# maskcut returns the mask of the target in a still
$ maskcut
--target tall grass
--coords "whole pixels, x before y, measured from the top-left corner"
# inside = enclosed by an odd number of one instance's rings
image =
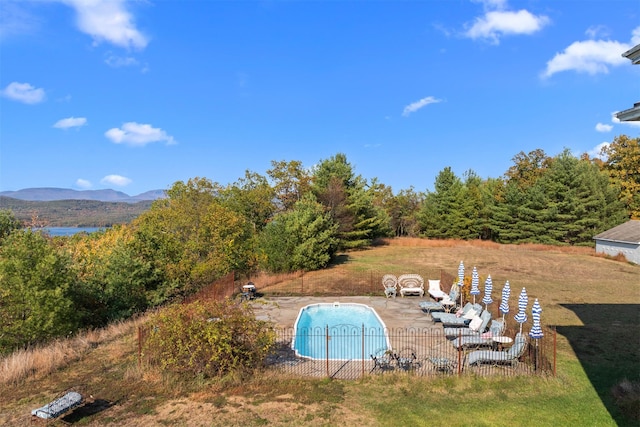
[[[47,344],[24,349],[20,349],[0,359],[0,385],[12,385],[31,377],[40,377],[51,373],[78,360],[87,353],[101,344],[108,343],[134,331],[138,324],[142,322],[142,318],[137,318],[124,321],[115,322],[103,328],[85,331],[81,332],[70,338],[61,338]]]

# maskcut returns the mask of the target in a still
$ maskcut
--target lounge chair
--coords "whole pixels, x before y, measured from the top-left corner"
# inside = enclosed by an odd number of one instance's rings
[[[501,351],[489,350],[479,350],[473,351],[467,356],[467,361],[470,366],[484,364],[484,363],[497,365],[500,364],[507,364],[514,365],[522,355],[526,348],[527,340],[525,335],[518,333],[515,338],[514,343],[509,349]]]
[[[482,313],[483,309],[482,305],[480,304],[467,303],[460,311],[459,313],[446,313],[440,312],[432,313],[432,320],[435,322],[442,322],[446,326],[467,326],[475,315]]]
[[[450,308],[455,306],[458,295],[458,290],[457,286],[452,286],[450,291],[445,298],[440,301],[421,301],[419,304],[420,308],[427,313],[433,315],[443,312]]]
[[[47,404],[31,411],[32,417],[36,417],[49,420],[57,418],[61,416],[84,403],[84,397],[77,391],[71,389],[62,393],[59,397]]]
[[[398,277],[398,284],[400,293],[402,297],[409,295],[415,295],[424,296],[424,279],[420,275],[416,274],[403,274]]]
[[[428,291],[429,295],[436,301],[438,302],[443,299],[448,297],[448,294],[442,290],[440,284],[440,280],[435,280],[429,279],[428,282],[429,286]]]
[[[491,314],[487,310],[483,310],[482,314],[473,318],[467,327],[444,327],[444,335],[453,340],[457,337],[464,336],[471,336],[481,334],[485,332],[491,319]]]
[[[397,292],[397,286],[398,280],[396,276],[391,274],[385,274],[382,279],[382,284],[384,288],[385,295],[387,298],[392,297],[396,298]]]
[[[453,346],[457,349],[468,349],[473,348],[477,349],[483,347],[492,347],[496,344],[492,337],[499,337],[504,333],[505,327],[505,323],[501,320],[494,320],[491,321],[491,325],[488,332],[474,335],[467,335],[455,338],[452,342]]]

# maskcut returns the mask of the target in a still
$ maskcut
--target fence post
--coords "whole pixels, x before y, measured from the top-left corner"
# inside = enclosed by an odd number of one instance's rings
[[[556,369],[557,349],[557,330],[555,326],[554,327],[554,332],[553,337],[554,335],[553,346],[553,376],[556,377]]]
[[[328,325],[326,325],[326,372],[328,378],[330,378],[329,365],[329,341],[330,339]]]
[[[457,362],[458,376],[460,377],[462,373],[462,346],[459,344],[462,343],[462,332],[460,331],[458,335],[458,344],[459,342],[458,351],[458,364]]]
[[[362,377],[364,377],[365,365],[365,361],[364,363],[365,357],[365,331],[364,322],[362,325],[362,348],[361,359],[362,373]]]

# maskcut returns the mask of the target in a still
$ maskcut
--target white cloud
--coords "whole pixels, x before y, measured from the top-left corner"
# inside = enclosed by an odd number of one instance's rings
[[[488,10],[483,16],[476,18],[473,23],[467,25],[468,29],[464,33],[465,36],[473,39],[486,39],[495,44],[499,44],[501,37],[507,35],[532,34],[539,31],[548,24],[550,23],[550,19],[543,15],[535,15],[526,10],[512,11],[502,10],[506,6],[506,2],[502,1],[484,1],[485,9],[491,9],[495,8],[500,10]]]
[[[402,115],[407,116],[412,113],[417,111],[422,108],[430,104],[437,103],[441,102],[441,100],[436,98],[432,96],[430,96],[421,99],[406,106],[403,111]]]
[[[108,130],[105,134],[106,137],[116,144],[121,144],[121,143],[133,146],[144,146],[147,144],[155,142],[164,141],[169,145],[175,143],[174,138],[166,133],[165,131],[159,128],[154,128],[148,124],[141,124],[134,122],[128,122],[123,124],[121,128],[113,128]]]
[[[506,8],[507,0],[472,0],[472,2],[484,4],[485,9],[502,9]]]
[[[121,187],[129,185],[132,181],[132,180],[126,177],[121,176],[112,174],[113,175],[108,175],[103,178],[102,178],[100,182],[105,185],[113,185]]]
[[[602,25],[595,25],[597,26],[592,26],[588,28],[585,32],[585,33],[590,39],[594,39],[598,37],[601,38],[608,38],[609,36],[609,32],[608,28]]]
[[[148,43],[148,39],[136,27],[134,17],[127,9],[125,0],[59,0],[71,7],[76,11],[78,28],[83,32],[91,36],[96,44],[105,41],[121,47],[143,49]]]
[[[56,122],[53,126],[55,128],[66,129],[74,127],[79,127],[83,126],[87,123],[87,119],[83,117],[76,118],[74,117],[70,117],[68,118],[62,119]]]
[[[87,189],[92,187],[92,183],[90,181],[83,179],[80,178],[76,180],[76,186],[85,189]]]
[[[45,93],[44,89],[34,87],[28,83],[24,83],[12,82],[2,91],[2,95],[13,100],[27,104],[36,104],[45,100]]]
[[[635,46],[635,45],[640,44],[640,26],[638,27],[636,27],[632,32],[631,44]]]
[[[30,34],[36,32],[40,26],[40,20],[30,13],[27,9],[24,4],[14,1],[9,1],[5,0],[0,2],[0,40],[13,36],[25,34]]]
[[[614,126],[610,125],[601,123],[597,123],[595,127],[595,130],[599,132],[608,132],[612,130]]]
[[[112,54],[109,54],[105,60],[105,63],[111,67],[116,68],[131,66],[135,66],[138,65],[138,61],[134,58],[129,56],[127,57],[123,57]]]
[[[545,78],[549,77],[556,73],[571,70],[586,73],[593,75],[600,73],[608,73],[610,66],[617,66],[629,63],[627,59],[621,56],[626,50],[630,49],[631,45],[614,41],[592,40],[574,42],[561,53],[557,53],[547,64],[546,69],[542,75]]]
[[[607,147],[610,143],[608,142],[602,142],[587,152],[590,158],[599,158],[604,159],[604,158],[601,153],[602,148]]]

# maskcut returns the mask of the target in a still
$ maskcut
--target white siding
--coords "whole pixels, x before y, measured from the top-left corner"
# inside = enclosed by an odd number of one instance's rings
[[[623,254],[627,260],[636,264],[640,264],[640,245],[630,243],[606,241],[596,240],[596,253],[603,253],[611,256],[615,256],[619,254]]]

